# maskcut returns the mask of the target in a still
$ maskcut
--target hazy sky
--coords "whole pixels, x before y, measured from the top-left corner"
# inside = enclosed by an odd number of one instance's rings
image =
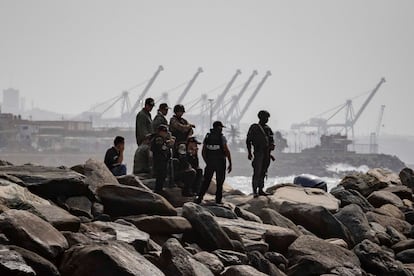
[[[219,0],[112,1],[0,0],[0,90],[12,86],[19,89],[29,104],[33,100],[36,106],[53,111],[75,114],[89,109],[93,104],[104,101],[151,77],[159,64],[165,67],[150,92],[156,99],[164,91],[190,79],[198,67],[202,66],[204,70],[186,98],[189,102],[230,79],[237,68],[243,70],[234,86],[242,85],[255,68],[260,73],[252,83],[256,85],[268,69],[272,74],[244,118],[243,122],[255,121],[258,109],[268,109],[272,114],[270,124],[275,129],[288,129],[292,123],[298,123],[344,102],[348,99],[374,88],[382,76],[387,80],[372,101],[356,126],[358,133],[364,134],[374,130],[381,104],[386,104],[383,132],[414,135],[413,111],[414,73],[414,1],[364,0],[241,1]],[[359,108],[365,96],[354,101],[355,110]],[[170,100],[176,99],[183,88],[170,94]],[[136,99],[140,89],[131,91]],[[250,95],[245,95],[242,106]],[[211,97],[217,95],[218,89]]]

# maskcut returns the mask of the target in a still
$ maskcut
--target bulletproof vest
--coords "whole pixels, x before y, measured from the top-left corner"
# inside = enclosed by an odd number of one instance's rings
[[[207,136],[205,140],[206,154],[207,158],[210,159],[220,158],[224,158],[224,147],[222,137],[222,133],[216,132],[218,131],[211,130],[211,132],[207,134]]]

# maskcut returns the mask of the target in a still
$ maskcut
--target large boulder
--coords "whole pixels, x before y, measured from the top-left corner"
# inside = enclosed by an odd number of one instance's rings
[[[163,216],[153,215],[155,216],[124,217],[125,220],[130,222],[135,225],[139,229],[152,235],[154,234],[159,235],[165,235],[178,234],[183,233],[192,229],[192,227],[188,220],[182,217],[178,216]]]
[[[90,197],[92,196],[88,189],[84,176],[74,171],[64,167],[49,167],[33,165],[23,165],[21,166],[10,166],[0,167],[0,173],[5,173],[16,177],[22,180],[25,187],[27,187],[31,192],[44,198],[53,199],[62,196],[66,197],[84,195]]]
[[[403,185],[404,185],[414,190],[414,171],[410,168],[403,168],[399,174],[400,179]]]
[[[363,274],[358,257],[351,251],[315,237],[305,235],[298,238],[294,243],[290,245],[288,252],[289,262],[292,265],[289,269],[288,275],[318,275],[332,273],[335,271],[341,271],[341,275],[363,275]]]
[[[287,252],[288,247],[298,238],[297,234],[291,230],[287,228],[281,228],[276,231],[274,230],[267,230],[264,236],[264,240],[269,244],[269,249],[272,251],[278,252],[283,254]]]
[[[203,207],[213,214],[214,216],[219,217],[227,218],[232,219],[237,219],[238,217],[235,213],[231,208],[227,206],[209,205],[204,205]]]
[[[147,191],[151,191],[151,189],[146,186],[138,176],[132,175],[123,175],[125,176],[121,176],[117,177],[117,180],[119,183],[120,184],[128,186],[138,187],[139,188],[146,189]]]
[[[407,275],[413,275],[405,268],[401,262],[395,260],[394,255],[388,251],[386,251],[376,244],[368,240],[364,240],[364,241],[355,246],[354,251],[360,260],[363,268],[367,272],[371,273],[375,275],[399,275],[403,276]]]
[[[186,276],[194,275],[195,276],[209,275],[213,276],[214,275],[205,265],[198,261],[187,251],[186,251],[176,239],[170,239],[162,246],[162,252],[160,256],[160,263],[164,270],[167,275]]]
[[[379,242],[375,236],[375,232],[371,228],[369,224],[368,220],[362,210],[358,205],[354,204],[350,204],[341,209],[339,212],[334,215],[341,223],[347,227],[350,232],[355,243],[359,243],[365,239],[368,239],[374,242]]]
[[[66,199],[65,203],[68,208],[70,213],[77,216],[83,216],[88,218],[92,218],[93,217],[91,212],[92,208],[92,203],[87,197],[83,196],[80,196],[76,197],[71,197]]]
[[[261,223],[263,223],[263,222],[260,217],[244,209],[239,207],[235,207],[234,210],[234,211],[237,216],[237,217],[250,221]]]
[[[401,240],[401,241],[397,243],[392,246],[393,251],[396,253],[409,249],[414,249],[414,239],[407,239],[405,240]]]
[[[220,275],[223,276],[263,276],[268,275],[259,271],[251,266],[245,265],[233,265],[235,266],[230,266],[226,268],[226,270]]]
[[[219,249],[212,252],[212,253],[216,255],[225,266],[238,265],[247,264],[248,262],[248,258],[246,254],[229,250],[225,250]]]
[[[321,206],[316,206],[308,204],[295,204],[284,202],[280,208],[279,212],[284,216],[292,220],[295,224],[304,226],[308,230],[319,237],[324,238],[339,238],[345,240],[350,246],[354,243],[351,236],[349,230],[326,209]]]
[[[350,189],[355,190],[362,194],[362,195],[366,197],[370,194],[375,191],[380,190],[388,186],[388,184],[384,182],[380,182],[377,178],[371,175],[361,173],[357,173],[352,175],[348,175],[343,178],[339,184],[348,190]]]
[[[65,238],[61,233],[48,223],[27,211],[19,210],[8,210],[0,215],[0,231],[5,234],[10,241],[14,244],[37,253],[46,258],[51,259],[55,258],[66,249],[68,248],[68,244]]]
[[[386,215],[375,213],[377,212],[368,212],[367,211],[366,216],[369,222],[376,222],[384,227],[391,226],[395,228],[398,231],[405,235],[409,235],[412,227],[409,223],[403,220],[398,219],[394,217]]]
[[[383,189],[383,191],[387,191],[392,193],[398,196],[400,199],[404,199],[413,200],[412,192],[411,188],[408,187],[403,185],[392,185],[388,187]]]
[[[402,207],[403,203],[401,199],[396,195],[390,192],[382,190],[383,191],[376,191],[370,194],[367,198],[367,199],[374,207],[378,208],[386,204],[391,204],[398,207]]]
[[[0,271],[1,275],[33,276],[37,275],[33,269],[33,268],[28,265],[20,254],[14,250],[1,245],[0,246]]]
[[[266,258],[261,253],[257,251],[252,251],[254,252],[249,252],[248,255],[250,265],[251,265],[259,271],[266,274],[266,275],[277,276],[286,276],[286,274],[280,270],[279,269],[276,265],[271,262]]]
[[[80,226],[80,219],[77,217],[70,214],[70,213],[63,209],[54,205],[34,204],[32,210],[28,210],[44,219],[60,231],[72,231],[77,232]]]
[[[329,192],[332,194],[341,201],[340,207],[344,207],[350,204],[355,204],[361,207],[364,212],[370,211],[374,210],[374,208],[363,195],[359,192],[355,190],[351,189],[345,189],[343,186],[339,185],[338,186],[334,188]]]
[[[396,259],[402,262],[403,263],[414,263],[414,249],[407,249],[405,250],[400,252],[396,254]]]
[[[59,269],[64,276],[83,276],[98,275],[102,276],[125,275],[160,276],[165,275],[157,267],[147,260],[141,255],[131,246],[122,242],[112,241],[106,243],[86,245],[76,245],[66,251],[61,262]]]
[[[83,167],[84,173],[86,177],[85,182],[93,193],[96,194],[98,188],[102,187],[106,185],[118,185],[119,183],[115,176],[111,173],[105,164],[101,161],[90,159],[86,161]]]
[[[394,205],[390,204],[384,204],[386,205],[382,205],[379,209],[375,209],[375,212],[391,216],[401,220],[405,220],[406,218],[404,214],[399,208]]]
[[[166,199],[159,195],[140,188],[122,185],[106,185],[98,188],[97,193],[103,204],[105,213],[115,217],[124,216],[143,214],[154,215],[176,215],[177,213],[175,209]]]
[[[208,268],[209,268],[211,272],[215,275],[220,275],[220,273],[224,270],[224,266],[223,264],[217,256],[211,253],[204,251],[194,254],[193,258],[203,264]]]
[[[262,219],[263,223],[277,226],[281,227],[288,228],[294,231],[296,234],[301,235],[301,232],[299,228],[289,219],[282,215],[278,212],[272,209],[268,208],[264,208],[259,214],[260,218]]]
[[[393,185],[400,185],[402,184],[400,179],[398,175],[391,171],[386,169],[377,168],[373,168],[368,171],[367,174],[368,175],[375,177],[379,182],[386,183],[388,186]]]
[[[182,216],[184,217],[191,223],[193,231],[198,238],[197,240],[200,246],[205,249],[209,250],[213,250],[221,248],[224,249],[233,249],[233,246],[229,237],[223,230],[211,214],[200,206],[194,203],[186,203],[183,207],[182,212]]]

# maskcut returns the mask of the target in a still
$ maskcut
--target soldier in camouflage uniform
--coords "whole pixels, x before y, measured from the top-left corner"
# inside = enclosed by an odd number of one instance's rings
[[[158,128],[158,133],[154,135],[151,144],[151,150],[153,153],[153,172],[156,178],[156,182],[154,192],[158,193],[162,192],[163,187],[167,176],[167,172],[168,162],[170,158],[170,146],[167,139],[168,133],[168,128],[164,125],[160,125]]]

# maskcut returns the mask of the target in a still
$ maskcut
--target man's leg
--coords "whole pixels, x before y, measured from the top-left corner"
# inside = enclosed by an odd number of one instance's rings
[[[269,195],[269,194],[263,191],[264,187],[264,180],[267,174],[267,171],[270,164],[270,155],[265,153],[264,153],[262,157],[261,166],[260,178],[259,185],[259,195],[265,195],[265,196]]]
[[[184,186],[182,190],[182,195],[185,196],[191,196],[193,195],[191,189],[192,184],[195,178],[196,174],[195,170],[191,170],[183,172],[182,177],[183,183],[184,181]]]
[[[222,199],[223,185],[225,178],[226,163],[225,161],[217,165],[216,170],[216,203],[222,203]]]
[[[193,193],[198,195],[198,194],[200,190],[203,177],[202,169],[201,168],[197,168],[199,169],[196,169],[196,173],[195,178],[192,184],[192,191]]]
[[[160,164],[155,164],[154,162],[154,171],[156,175],[156,182],[154,192],[158,192],[157,193],[161,192],[165,183],[165,181],[167,174],[167,163],[163,162],[160,162]]]
[[[258,194],[258,189],[260,185],[261,180],[262,164],[262,159],[263,154],[262,153],[258,151],[259,152],[254,152],[254,158],[252,163],[253,169],[253,175],[252,180],[253,192],[254,196],[257,196]]]
[[[200,191],[197,198],[196,199],[196,203],[201,203],[202,200],[209,187],[212,177],[214,173],[214,169],[213,169],[212,165],[207,164],[205,169],[204,176],[204,180],[201,186]]]

